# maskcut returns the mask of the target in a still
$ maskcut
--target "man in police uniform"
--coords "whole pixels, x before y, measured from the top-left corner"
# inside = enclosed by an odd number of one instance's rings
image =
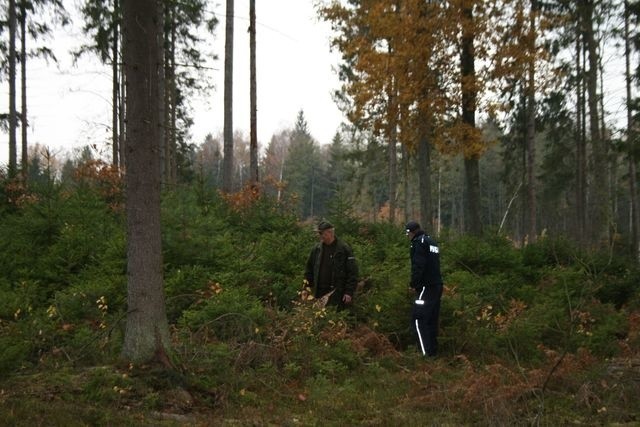
[[[419,223],[412,221],[406,224],[406,234],[411,242],[410,254],[411,264],[411,277],[410,286],[415,293],[415,297],[412,312],[412,327],[415,331],[418,344],[423,355],[429,357],[436,357],[438,348],[437,342],[438,328],[438,323],[443,285],[440,269],[439,248],[436,242],[422,230]]]

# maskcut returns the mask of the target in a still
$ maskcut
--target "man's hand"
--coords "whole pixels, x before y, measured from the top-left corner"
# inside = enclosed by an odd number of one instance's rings
[[[350,304],[352,302],[352,298],[351,295],[345,294],[344,296],[343,294],[342,302],[346,304]]]

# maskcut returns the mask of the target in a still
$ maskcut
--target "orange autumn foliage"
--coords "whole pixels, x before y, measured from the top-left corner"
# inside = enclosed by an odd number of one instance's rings
[[[240,214],[249,210],[262,196],[262,189],[260,185],[252,184],[246,184],[240,191],[233,193],[221,193],[221,197],[225,200],[229,207],[235,212]]]
[[[73,179],[77,184],[86,186],[97,191],[101,198],[107,202],[113,211],[121,211],[124,207],[124,183],[121,171],[118,167],[100,160],[90,160],[79,165],[74,172]]]

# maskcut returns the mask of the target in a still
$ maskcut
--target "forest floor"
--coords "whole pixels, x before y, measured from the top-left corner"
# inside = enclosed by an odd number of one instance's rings
[[[640,404],[636,396],[640,388],[640,358],[614,359],[592,365],[580,383],[564,378],[564,391],[555,386],[543,389],[508,379],[514,374],[503,366],[473,366],[462,356],[450,359],[427,360],[401,355],[402,361],[380,361],[356,372],[345,372],[342,379],[315,378],[304,382],[252,371],[253,382],[232,386],[228,384],[207,388],[192,375],[188,377],[152,367],[135,368],[114,366],[79,368],[66,367],[13,374],[0,380],[0,425],[17,426],[118,426],[122,425],[185,426],[288,426],[401,425],[405,426],[436,425],[510,425],[519,424],[638,425],[640,421]],[[553,375],[564,376],[560,366]],[[473,381],[468,374],[473,371],[476,377]]]

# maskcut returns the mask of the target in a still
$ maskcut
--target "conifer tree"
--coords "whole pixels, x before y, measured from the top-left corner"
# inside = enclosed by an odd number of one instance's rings
[[[224,148],[223,172],[222,191],[229,192],[232,190],[234,165],[233,150],[233,55],[234,33],[234,0],[226,0],[225,48],[224,67],[224,122],[223,126]]]
[[[17,23],[16,0],[9,0],[8,9],[9,45],[9,108],[8,116],[9,142],[9,157],[8,174],[10,178],[14,177],[17,173],[17,137],[16,133],[17,129],[16,92],[16,29]]]
[[[160,107],[162,101],[159,97],[160,75],[159,71],[163,66],[160,54],[160,36],[162,28],[160,5],[157,0],[125,1],[123,5],[124,64],[127,87],[126,109],[127,115],[127,172],[125,176],[126,192],[128,286],[127,293],[127,321],[122,355],[124,359],[138,363],[157,361],[170,366],[168,355],[171,346],[164,296],[160,211],[161,169],[158,147],[162,122]]]
[[[312,217],[319,214],[318,209],[318,191],[321,186],[320,179],[323,168],[320,158],[318,145],[309,132],[308,125],[303,111],[299,111],[294,128],[291,135],[284,167],[283,179],[286,184],[287,191],[298,198],[297,214],[302,218]]]

